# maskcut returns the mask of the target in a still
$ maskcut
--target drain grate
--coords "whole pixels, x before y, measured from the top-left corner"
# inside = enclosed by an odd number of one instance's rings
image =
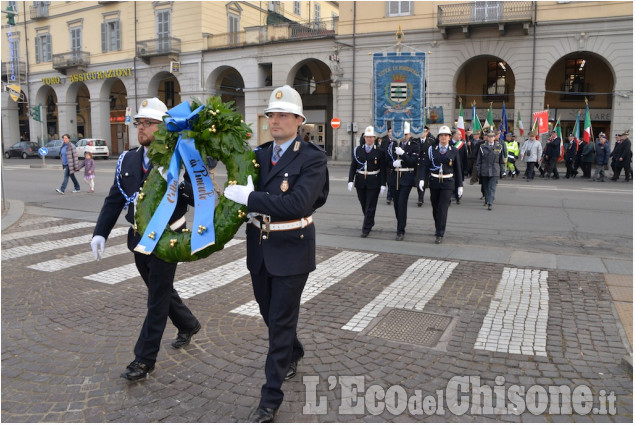
[[[368,335],[395,341],[418,345],[429,346],[435,346],[451,322],[452,318],[447,316],[400,309],[393,309],[374,327],[368,333]]]

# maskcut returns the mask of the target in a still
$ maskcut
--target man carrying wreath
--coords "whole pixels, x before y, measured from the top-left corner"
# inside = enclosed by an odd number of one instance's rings
[[[173,286],[177,262],[167,262],[159,258],[154,253],[149,255],[134,251],[142,237],[132,225],[128,233],[127,243],[129,249],[133,252],[137,269],[148,289],[147,312],[141,331],[134,349],[135,358],[123,372],[122,377],[130,381],[143,379],[154,370],[157,357],[168,316],[178,331],[177,338],[172,342],[172,346],[177,349],[184,347],[201,328],[200,323],[184,303]],[[148,148],[154,140],[154,134],[167,111],[165,104],[155,97],[142,102],[138,114],[134,116],[140,147],[123,153],[118,161],[114,182],[105,200],[98,218],[90,246],[97,261],[104,252],[105,242],[116,223],[122,210],[127,209],[126,220],[134,226],[135,206],[135,199],[153,167],[147,155]],[[179,186],[177,203],[169,222],[171,230],[179,232],[186,227],[185,216],[188,204],[193,206],[193,196],[192,187],[187,177]]]

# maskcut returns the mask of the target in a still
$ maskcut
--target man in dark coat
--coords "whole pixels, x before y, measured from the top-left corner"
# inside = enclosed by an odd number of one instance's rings
[[[269,346],[265,367],[266,383],[262,386],[260,402],[248,419],[253,422],[272,422],[283,400],[282,383],[296,375],[298,363],[304,355],[304,349],[297,336],[297,327],[302,293],[310,272],[316,269],[316,248],[313,212],[325,203],[328,192],[327,154],[315,144],[305,142],[297,135],[299,127],[306,121],[301,98],[298,92],[286,84],[272,92],[265,114],[268,118],[269,128],[274,140],[261,145],[256,151],[256,160],[259,165],[259,177],[257,189],[249,176],[247,185],[231,185],[225,189],[225,197],[247,207],[251,221],[247,226],[247,266],[250,272],[254,294],[262,316],[269,329]]]
[[[578,141],[573,134],[569,134],[567,147],[564,158],[566,167],[566,173],[565,178],[576,178],[577,172],[575,169],[575,161],[577,156],[578,148]]]
[[[148,289],[147,312],[141,331],[134,349],[135,360],[128,365],[122,377],[131,381],[143,379],[154,369],[162,337],[168,317],[178,330],[177,339],[171,344],[176,349],[184,347],[201,328],[200,323],[181,299],[173,284],[177,263],[168,263],[151,254],[146,254],[134,251],[142,236],[131,226],[128,233],[128,248],[133,251],[136,266]],[[147,156],[147,148],[154,140],[154,134],[167,110],[166,106],[156,97],[142,101],[138,114],[134,116],[140,147],[123,153],[118,162],[115,179],[105,200],[94,230],[91,245],[96,261],[104,251],[105,242],[116,223],[122,210],[127,208],[126,220],[134,225],[135,198],[150,172],[152,165]],[[185,179],[179,186],[177,204],[169,222],[172,230],[179,232],[186,226],[184,216],[187,210],[187,205],[193,205],[194,200],[191,183]]]
[[[615,175],[610,180],[616,181],[618,180],[622,169],[624,169],[625,175],[625,181],[630,181],[631,173],[631,164],[630,166],[632,155],[632,145],[630,139],[628,138],[629,134],[628,131],[621,133],[620,137],[621,139],[618,154],[615,155],[616,159]]]
[[[379,196],[383,194],[386,190],[385,164],[384,166],[385,155],[375,144],[376,135],[372,126],[368,126],[364,131],[365,144],[356,148],[353,153],[353,157],[349,171],[348,186],[349,192],[355,186],[364,217],[361,237],[367,237],[375,223],[374,217]]]
[[[548,179],[552,178],[555,179],[559,179],[559,174],[557,169],[557,165],[558,159],[560,155],[560,151],[561,139],[557,136],[557,132],[553,130],[551,136],[545,147],[544,153],[544,157],[546,162],[545,178]]]
[[[429,128],[426,124],[424,127],[424,132],[421,139],[419,140],[420,148],[420,156],[419,163],[417,169],[423,161],[428,152],[429,147],[436,144],[436,139],[431,133]],[[423,189],[417,185],[418,198],[417,202],[417,206],[421,207],[424,202],[424,197],[425,191],[428,187],[428,182],[427,179],[424,183]]]

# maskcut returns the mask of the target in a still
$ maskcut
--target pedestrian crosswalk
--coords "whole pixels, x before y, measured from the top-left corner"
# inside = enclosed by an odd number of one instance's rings
[[[490,278],[492,282],[497,282],[495,294],[488,296],[489,304],[473,346],[475,350],[542,356],[547,356],[547,326],[549,318],[549,273],[545,270],[506,267]],[[107,246],[102,259],[113,259],[121,255],[123,264],[113,266],[113,261],[95,262],[89,244],[93,224],[84,222],[58,224],[55,220],[32,220],[31,225],[49,224],[44,230],[33,230],[26,226],[19,226],[18,231],[2,234],[2,242],[11,241],[9,248],[2,250],[2,262],[21,258],[27,268],[46,273],[58,273],[89,263],[94,273],[87,274],[78,268],[81,277],[87,281],[108,285],[116,285],[131,279],[139,279],[138,272],[125,243],[117,243]],[[452,282],[455,271],[461,265],[457,262],[413,257],[409,265],[371,299],[350,310],[350,315],[340,322],[341,330],[359,333],[366,330],[389,309],[402,309],[421,312],[448,282]],[[316,270],[310,274],[301,299],[302,306],[319,297],[330,288],[338,289],[347,279],[374,260],[383,261],[378,254],[351,250],[343,250],[318,263]],[[245,256],[236,250],[229,259],[210,268],[192,273],[174,283],[182,298],[189,299],[250,278]],[[252,300],[228,311],[233,314],[254,317],[260,317],[258,304]],[[123,227],[112,230],[109,240],[127,234],[128,228]],[[225,245],[226,250],[244,244],[244,240],[234,239]],[[56,238],[62,233],[75,236],[63,238]],[[347,298],[346,303],[356,304],[356,300]],[[16,246],[23,238],[25,244]],[[43,258],[41,253],[51,253]]]

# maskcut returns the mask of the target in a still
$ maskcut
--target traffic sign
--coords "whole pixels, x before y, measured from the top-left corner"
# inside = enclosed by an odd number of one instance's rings
[[[336,129],[340,127],[341,123],[340,119],[338,118],[334,118],[331,120],[331,124],[332,128]]]
[[[40,147],[38,151],[38,153],[42,156],[46,156],[48,153],[48,149],[45,147]]]

